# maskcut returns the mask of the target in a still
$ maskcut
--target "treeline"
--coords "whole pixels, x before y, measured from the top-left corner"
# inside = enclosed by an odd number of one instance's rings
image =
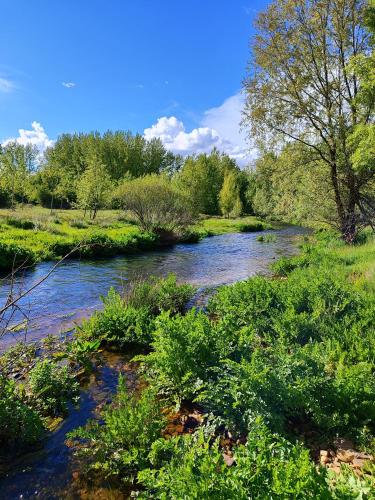
[[[64,134],[59,137],[53,147],[47,149],[43,157],[39,159],[37,150],[30,145],[24,146],[14,142],[2,147],[0,151],[0,206],[14,207],[16,203],[30,203],[52,208],[82,208],[94,218],[98,209],[117,208],[119,203],[117,193],[124,192],[123,185],[137,178],[145,178],[151,176],[155,183],[160,183],[155,176],[161,176],[186,198],[192,210],[196,212],[213,215],[222,214],[229,216],[252,212],[251,202],[253,177],[249,172],[241,171],[234,160],[214,149],[210,154],[193,155],[185,159],[167,150],[159,139],[146,140],[143,136],[121,131],[114,132],[108,131],[102,135],[97,132],[85,134]],[[148,187],[153,181],[147,180]]]

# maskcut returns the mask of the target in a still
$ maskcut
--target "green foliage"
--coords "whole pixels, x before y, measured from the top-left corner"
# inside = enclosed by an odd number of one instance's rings
[[[199,388],[201,378],[205,378],[208,367],[215,365],[218,361],[217,348],[218,337],[205,314],[192,309],[184,316],[171,317],[169,312],[164,313],[156,319],[152,344],[153,352],[143,358],[149,368],[151,377],[158,388],[163,394],[172,395],[179,403],[183,399],[192,399]]]
[[[136,280],[130,285],[130,289],[126,296],[126,301],[128,305],[138,308],[147,307],[153,316],[165,311],[169,311],[172,315],[180,312],[184,312],[186,305],[192,297],[195,290],[194,287],[188,284],[178,284],[176,276],[171,272],[166,278],[151,277],[145,280]]]
[[[33,221],[26,219],[11,217],[7,217],[6,220],[6,225],[11,226],[22,229],[33,229],[35,228],[35,224]]]
[[[106,207],[109,203],[111,192],[113,185],[110,177],[106,170],[105,165],[98,160],[96,156],[88,159],[87,168],[77,182],[77,203],[80,208],[84,209],[85,213],[88,210],[90,214],[90,218],[95,219],[98,210]]]
[[[151,277],[148,281],[136,281],[131,287],[127,294],[123,297],[111,287],[106,298],[102,298],[104,309],[96,312],[90,319],[84,321],[79,330],[82,337],[90,339],[98,339],[106,344],[113,344],[120,348],[133,347],[145,347],[151,342],[154,326],[154,317],[162,311],[167,310],[172,314],[184,311],[187,302],[192,296],[194,289],[190,285],[182,284],[177,284],[175,275],[171,274],[166,278]]]
[[[76,399],[78,395],[78,384],[68,370],[66,366],[59,366],[48,359],[43,361],[38,361],[34,368],[30,371],[28,379],[28,385],[30,402],[37,412],[42,416],[54,416],[67,413],[67,403],[72,400]]]
[[[235,447],[233,451],[234,465],[229,468],[225,463],[217,441],[210,442],[201,431],[192,436],[185,436],[167,441],[157,441],[152,445],[150,456],[153,467],[142,471],[138,474],[138,479],[148,490],[141,498],[227,499],[232,498],[245,500],[249,498],[255,499],[274,498],[293,499],[322,498],[330,498],[326,475],[323,470],[317,470],[310,460],[308,451],[299,445],[293,445],[281,437],[271,433],[260,421],[256,421],[248,437],[247,444]]]
[[[229,217],[230,216],[237,217],[241,215],[242,209],[242,204],[240,198],[239,185],[238,185],[235,171],[229,171],[225,176],[219,195],[219,201],[221,213],[225,216]]]
[[[20,265],[28,265],[33,264],[37,260],[35,255],[33,251],[18,244],[11,242],[5,242],[0,240],[0,270],[9,270]]]
[[[83,428],[77,429],[69,437],[81,439],[85,445],[79,452],[85,457],[90,459],[90,468],[102,472],[106,476],[127,474],[129,480],[138,470],[148,466],[149,462],[148,454],[152,443],[159,438],[166,421],[161,412],[161,407],[153,390],[149,388],[143,390],[139,396],[129,393],[124,378],[120,377],[117,394],[113,404],[106,407],[102,414],[103,423],[101,424],[96,421],[92,421]]]
[[[148,345],[151,339],[151,333],[153,329],[153,320],[147,307],[136,308],[126,304],[121,296],[111,287],[106,298],[102,297],[103,305],[103,310],[97,312],[87,320],[84,320],[81,327],[79,327],[79,334],[88,339],[98,339],[105,344],[114,344],[120,348],[142,346]]]
[[[14,382],[11,381],[0,375],[0,445],[5,448],[16,445],[17,446],[32,444],[36,442],[42,437],[43,431],[43,426],[40,418],[37,413],[23,402],[21,397]]]
[[[116,198],[122,209],[131,211],[141,228],[146,231],[160,232],[161,230],[166,231],[181,231],[193,222],[194,218],[194,213],[185,194],[177,189],[166,176],[149,175],[144,177],[124,182],[117,190]]]
[[[267,235],[261,235],[257,236],[256,240],[263,243],[267,243],[274,242],[276,241],[276,239],[275,235],[269,234],[265,234]]]

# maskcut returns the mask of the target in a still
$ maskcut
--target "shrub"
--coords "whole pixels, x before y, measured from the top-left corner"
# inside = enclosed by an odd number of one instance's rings
[[[0,445],[5,447],[22,445],[35,443],[41,438],[43,431],[43,426],[40,418],[38,414],[24,403],[18,393],[14,382],[8,380],[4,377],[0,375]]]
[[[147,346],[151,340],[151,333],[153,329],[153,319],[147,307],[136,308],[130,305],[126,305],[123,298],[112,287],[106,297],[102,297],[103,305],[103,311],[98,311],[90,318],[84,321],[82,325],[79,329],[79,334],[88,339],[98,339],[102,342],[109,345],[113,344],[120,348],[131,347]]]
[[[146,280],[142,280],[134,281],[130,289],[125,298],[126,302],[130,305],[136,308],[146,307],[150,310],[151,314],[156,315],[163,311],[170,311],[171,315],[179,312],[183,312],[187,303],[192,297],[195,288],[188,284],[177,285],[177,280],[175,275],[171,273],[165,278],[151,277]]]
[[[72,400],[76,399],[79,391],[79,387],[73,376],[69,373],[66,366],[62,367],[48,360],[38,361],[34,368],[29,372],[28,384],[30,392],[30,402],[39,414],[43,416],[54,416],[67,413],[67,403]]]
[[[83,440],[84,447],[77,452],[90,459],[90,464],[93,469],[102,471],[106,476],[127,474],[131,477],[140,469],[149,466],[148,454],[152,443],[161,436],[161,432],[165,424],[165,419],[162,414],[160,405],[153,390],[149,388],[143,390],[140,396],[129,394],[124,377],[120,377],[116,398],[113,403],[105,408],[102,416],[103,424],[93,421],[71,433],[70,437]]]
[[[157,386],[162,393],[169,394],[179,402],[183,399],[192,399],[197,392],[203,380],[208,374],[207,370],[216,364],[218,360],[216,345],[218,339],[214,328],[205,314],[192,309],[184,316],[171,317],[169,313],[163,313],[155,321],[155,331],[153,335],[154,340],[151,344],[154,351],[142,359],[147,363],[153,383]]]
[[[11,242],[0,241],[0,270],[9,270],[21,265],[30,265],[35,263],[37,259],[36,254],[31,250],[25,247],[15,243]]]
[[[84,229],[88,227],[89,227],[89,225],[86,221],[78,219],[74,219],[69,221],[69,226],[75,228],[80,229]]]
[[[167,177],[152,174],[125,182],[118,188],[116,197],[122,209],[128,210],[133,214],[141,228],[147,231],[157,232],[161,229],[169,231],[179,231],[192,223],[194,219],[188,198],[175,188]]]
[[[255,222],[251,223],[242,223],[238,225],[238,230],[241,232],[256,232],[264,230],[269,228],[268,226],[261,222]]]
[[[26,219],[10,217],[7,217],[6,222],[7,225],[21,229],[34,229],[35,225],[33,221]]]
[[[183,311],[187,302],[191,297],[194,289],[189,285],[184,284],[178,285],[175,275],[171,274],[166,278],[160,278],[152,277],[147,280],[135,281],[124,298],[111,287],[106,298],[102,298],[104,309],[95,313],[90,319],[83,322],[80,332],[84,337],[91,339],[98,339],[107,344],[113,344],[120,348],[131,347],[146,347],[151,341],[151,335],[154,329],[154,317],[162,311],[167,310],[172,314]]]
[[[281,437],[270,432],[261,422],[257,421],[249,435],[246,445],[238,446],[233,449],[234,466],[228,467],[225,463],[217,441],[212,442],[204,436],[202,429],[198,434],[180,437],[167,441],[158,440],[151,447],[150,458],[153,468],[145,469],[138,474],[138,481],[148,489],[140,498],[161,498],[218,499],[225,500],[229,498],[244,499],[285,498],[283,499],[331,498],[323,469],[318,471],[310,460],[308,451],[298,444],[294,445]]]

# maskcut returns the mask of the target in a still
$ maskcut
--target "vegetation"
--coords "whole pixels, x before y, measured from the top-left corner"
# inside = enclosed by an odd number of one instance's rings
[[[134,284],[127,294],[123,297],[112,288],[109,292],[107,297],[102,298],[104,309],[95,313],[90,319],[83,322],[79,330],[81,336],[87,340],[100,340],[101,344],[114,345],[118,348],[137,348],[149,346],[151,339],[151,334],[154,328],[154,318],[163,311],[168,310],[172,315],[183,311],[187,303],[191,299],[194,289],[189,285],[177,285],[175,275],[171,274],[166,278],[152,278],[148,281],[139,281]]]
[[[77,249],[71,256],[85,258],[94,256],[105,257],[154,248],[159,245],[161,239],[169,237],[170,241],[196,241],[210,234],[219,234],[224,232],[247,231],[259,231],[269,226],[254,217],[246,217],[226,220],[218,218],[205,219],[188,228],[184,228],[189,216],[176,207],[177,212],[161,213],[159,221],[153,228],[155,232],[144,231],[139,228],[130,214],[111,210],[102,211],[92,220],[86,220],[82,210],[66,210],[56,211],[51,216],[49,210],[38,207],[24,207],[14,211],[9,209],[0,210],[0,270],[8,271],[14,266],[23,264],[28,265],[41,261],[61,258],[71,251]],[[164,226],[164,231],[160,231],[160,225]],[[173,229],[172,235],[167,232]],[[156,235],[156,226],[159,230]]]
[[[299,162],[298,171],[302,171],[303,179],[296,175],[294,185],[299,193],[305,189],[303,178],[308,179],[307,194],[313,200],[313,191],[318,182],[320,186],[317,202],[329,206],[324,212],[324,219],[337,227],[347,243],[353,242],[360,228],[374,222],[374,154],[371,145],[373,141],[374,81],[372,74],[371,36],[365,25],[368,3],[364,0],[349,1],[343,0],[308,1],[290,0],[275,0],[257,19],[257,35],[252,46],[253,58],[245,87],[247,98],[245,122],[250,123],[252,134],[259,140],[266,151],[282,141],[287,141],[286,150],[303,157],[305,161]],[[276,174],[285,191],[292,192],[289,176],[281,175],[287,164],[293,172],[295,162],[285,154],[280,163],[267,153],[261,164],[273,189]],[[267,195],[255,195],[263,205],[269,203]],[[334,211],[328,209],[333,205]]]
[[[140,445],[140,455],[126,444],[126,455],[143,457],[141,462],[125,461],[114,450],[122,447],[112,440],[109,456],[100,441],[125,434],[117,420],[76,433],[85,440],[85,453],[95,461],[95,469],[103,469],[128,481],[136,477],[141,497],[150,498],[182,497],[197,498],[264,498],[264,492],[286,498],[370,498],[374,485],[371,465],[358,476],[343,467],[339,476],[313,463],[310,452],[315,449],[333,447],[337,435],[352,439],[356,449],[374,452],[375,387],[373,382],[374,318],[375,312],[373,255],[375,242],[371,233],[367,233],[367,241],[350,248],[333,234],[321,233],[316,241],[306,244],[300,256],[282,260],[275,265],[275,271],[285,279],[256,277],[233,285],[221,287],[209,303],[207,312],[192,310],[184,314],[165,311],[154,318],[149,338],[151,351],[137,358],[142,364],[142,372],[164,406],[199,403],[207,422],[193,435],[173,436],[167,440],[160,436],[161,426],[147,443],[148,454]],[[106,411],[115,412],[120,423],[128,410],[120,410],[115,404]],[[142,427],[142,434],[149,432]]]
[[[182,231],[193,222],[193,211],[190,209],[188,199],[170,183],[167,177],[159,176],[154,174],[126,182],[118,188],[116,197],[120,206],[125,210],[129,210],[134,216],[137,222],[142,229],[146,231],[158,232],[163,231],[178,232]]]

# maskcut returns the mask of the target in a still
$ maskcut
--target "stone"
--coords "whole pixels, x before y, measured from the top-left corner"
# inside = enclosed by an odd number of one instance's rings
[[[234,462],[235,461],[233,456],[232,455],[227,453],[223,453],[224,462],[225,462],[228,467],[232,466]]]
[[[354,458],[352,462],[353,469],[354,468],[362,468],[366,461],[366,460],[361,459],[357,458]]]
[[[337,454],[336,455],[337,459],[341,462],[348,463],[352,462],[355,457],[355,451],[351,449],[341,449],[341,448],[337,450]]]

